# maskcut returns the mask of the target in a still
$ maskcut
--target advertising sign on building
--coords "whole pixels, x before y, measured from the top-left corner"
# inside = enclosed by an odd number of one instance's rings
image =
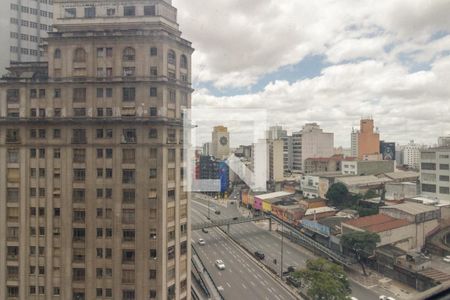
[[[383,160],[395,160],[395,143],[391,142],[387,142],[381,141],[380,144],[380,152]]]
[[[330,231],[329,227],[323,225],[315,221],[306,220],[302,220],[301,222],[302,226],[309,230],[320,234],[326,236],[330,236]]]

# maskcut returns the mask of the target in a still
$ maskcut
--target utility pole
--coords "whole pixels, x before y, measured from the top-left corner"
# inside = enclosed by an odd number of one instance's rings
[[[208,220],[210,220],[210,199],[212,198],[208,197]]]

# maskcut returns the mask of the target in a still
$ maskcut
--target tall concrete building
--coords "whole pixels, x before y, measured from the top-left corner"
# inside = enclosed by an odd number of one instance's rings
[[[267,148],[268,152],[267,159],[268,157],[268,171],[269,179],[274,182],[278,182],[284,180],[284,155],[283,150],[284,142],[280,138],[276,140],[268,140]]]
[[[420,167],[420,150],[424,147],[418,144],[415,144],[413,140],[408,144],[404,146],[403,147],[403,165],[407,165],[409,167],[413,169],[417,169],[417,171]]]
[[[351,137],[351,156],[354,157],[358,157],[359,151],[358,153],[359,143],[359,130],[354,130],[356,129],[352,128]]]
[[[296,171],[304,171],[304,162],[307,158],[330,157],[334,154],[334,134],[324,132],[317,123],[307,123],[300,132],[293,133],[293,169]]]
[[[283,152],[284,170],[285,172],[294,170],[293,169],[293,137],[288,135],[280,139],[283,141]]]
[[[43,46],[43,39],[47,37],[47,31],[52,31],[53,15],[53,0],[3,0],[0,4],[0,23],[2,27],[0,34],[0,75],[5,74],[10,62],[24,62],[45,60]]]
[[[360,129],[357,136],[358,144],[358,159],[367,159],[368,157],[375,156],[380,154],[379,148],[380,142],[379,133],[375,130],[374,125],[374,120],[369,118],[360,120]]]
[[[285,130],[280,126],[273,126],[269,128],[269,129],[266,133],[266,138],[269,140],[275,140],[280,139],[287,136],[287,131]]]
[[[229,156],[230,152],[229,135],[228,129],[226,127],[222,126],[215,126],[212,133],[211,151],[211,155],[220,160],[225,159]]]
[[[450,200],[450,147],[439,147],[425,150],[422,150],[420,154],[420,175],[421,191],[422,195],[448,203]]]
[[[177,23],[177,12],[169,0],[76,0],[55,0],[55,31],[48,35],[48,63],[23,63],[11,68],[11,73],[0,85],[0,166],[2,175],[0,182],[0,298],[8,300],[48,299],[75,300],[108,299],[138,300],[143,299],[190,299],[190,233],[188,195],[183,188],[183,173],[182,148],[183,136],[182,107],[191,107],[191,43],[182,38]]]

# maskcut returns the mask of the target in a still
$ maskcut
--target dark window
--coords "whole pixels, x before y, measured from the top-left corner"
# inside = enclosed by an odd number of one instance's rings
[[[158,132],[156,128],[151,128],[149,131],[149,138],[157,138],[158,136]]]
[[[445,175],[440,175],[439,178],[440,181],[446,181],[446,182],[450,181],[450,177]]]
[[[125,169],[124,171],[123,169],[123,174],[122,179],[124,184],[134,184],[135,182],[135,170],[129,169]]]
[[[124,9],[124,16],[135,16],[135,7],[133,6],[125,6]]]
[[[184,69],[187,69],[188,64],[187,59],[188,58],[184,55],[183,54],[180,58],[180,67]]]
[[[74,62],[76,62],[81,63],[86,62],[86,51],[82,48],[78,48],[75,50],[74,57]]]
[[[152,47],[150,50],[150,55],[153,56],[157,56],[157,54],[158,52],[156,47]]]
[[[95,7],[85,7],[84,12],[85,10],[85,18],[95,18],[96,14],[96,10]]]
[[[84,88],[74,88],[73,91],[73,102],[85,102],[86,100],[86,89]]]
[[[450,188],[448,187],[440,187],[439,189],[439,193],[442,194],[450,194]]]
[[[86,108],[75,108],[73,109],[74,117],[82,117],[86,116]]]
[[[145,6],[144,9],[144,15],[147,16],[155,16],[156,12],[155,6],[153,5],[151,6]]]
[[[440,164],[439,167],[440,170],[449,170],[449,164]]]
[[[168,62],[169,64],[176,65],[176,56],[175,51],[171,50],[169,50],[168,53],[168,58],[167,56]]]
[[[430,184],[422,184],[422,191],[425,192],[436,193],[436,185]]]
[[[149,115],[152,116],[156,116],[158,115],[157,108],[155,107],[150,107],[149,111]]]
[[[54,58],[56,59],[60,59],[61,57],[61,50],[59,49],[55,49],[54,54]]]
[[[424,170],[436,170],[436,164],[434,163],[422,163],[421,165],[421,169]]]
[[[153,97],[157,97],[157,88],[155,87],[151,87],[150,90],[150,96]]]
[[[123,90],[123,101],[135,101],[135,88],[133,87],[124,87]]]
[[[65,11],[65,18],[75,18],[76,16],[76,8],[66,8]]]
[[[102,88],[97,88],[97,98],[103,98],[104,93],[104,89]]]
[[[124,49],[123,54],[123,60],[126,61],[134,61],[135,59],[135,49],[130,47],[128,47]]]

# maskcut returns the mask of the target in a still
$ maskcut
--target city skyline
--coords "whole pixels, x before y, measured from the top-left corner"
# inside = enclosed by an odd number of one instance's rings
[[[300,129],[304,123],[317,122],[326,130],[334,129],[336,145],[350,145],[349,131],[358,125],[360,118],[371,114],[375,119],[384,139],[405,144],[412,138],[419,143],[435,144],[435,138],[428,133],[433,132],[438,136],[450,134],[450,125],[447,117],[449,110],[447,96],[450,92],[449,87],[445,82],[450,64],[450,22],[446,15],[446,1],[377,1],[359,1],[357,5],[349,1],[317,1],[313,3],[302,1],[271,1],[267,2],[247,1],[245,5],[237,1],[216,1],[209,3],[197,0],[187,2],[173,0],[180,12],[180,22],[187,37],[194,41],[195,53],[193,59],[194,86],[193,107],[252,107],[269,109],[273,123],[283,125],[290,132]],[[209,24],[215,24],[214,30],[209,30]]]

